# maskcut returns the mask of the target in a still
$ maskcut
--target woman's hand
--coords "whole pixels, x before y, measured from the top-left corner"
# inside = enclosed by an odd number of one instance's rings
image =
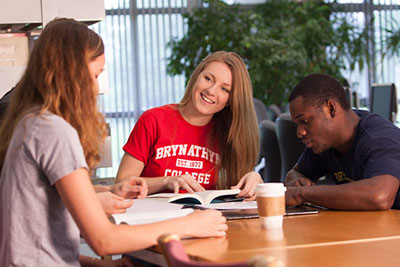
[[[148,191],[148,187],[146,182],[144,179],[137,177],[129,177],[111,186],[111,192],[126,199],[143,198],[147,196]]]
[[[185,236],[196,237],[212,237],[225,236],[225,233],[228,228],[226,223],[226,219],[220,211],[210,209],[208,210],[197,210],[187,216],[181,217],[188,221],[185,223],[186,227],[185,227],[188,231]]]
[[[237,188],[241,190],[237,196],[238,197],[246,197],[245,201],[255,200],[255,188],[257,184],[263,183],[263,181],[259,173],[253,171],[246,174],[240,179],[237,185],[230,187],[233,189]]]
[[[124,201],[124,198],[120,196],[114,194],[108,191],[104,192],[96,193],[96,194],[99,199],[102,206],[104,210],[107,215],[122,213],[126,212],[126,209],[132,206],[133,202],[133,200],[128,201]]]
[[[168,191],[172,191],[175,193],[179,193],[179,189],[185,190],[189,193],[191,193],[205,190],[191,175],[185,174],[184,175],[178,176],[167,176],[162,179],[162,181]]]

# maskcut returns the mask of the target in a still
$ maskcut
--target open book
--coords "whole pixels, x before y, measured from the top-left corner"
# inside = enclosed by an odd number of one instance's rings
[[[239,201],[243,198],[236,198],[236,196],[240,191],[240,189],[229,189],[225,190],[208,190],[199,192],[191,193],[176,194],[172,193],[165,193],[153,194],[146,197],[166,202],[182,204],[201,204],[220,203],[224,202]]]
[[[173,204],[165,202],[165,203],[151,199],[146,198],[144,199],[135,199],[133,204],[125,213],[121,214],[115,214],[111,215],[110,220],[116,224],[125,223],[125,224],[134,225],[153,223],[165,220],[181,217],[185,216],[193,212],[193,209],[181,209],[182,205]]]

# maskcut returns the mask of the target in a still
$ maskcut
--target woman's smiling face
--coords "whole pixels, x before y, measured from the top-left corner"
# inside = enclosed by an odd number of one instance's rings
[[[207,117],[211,120],[212,116],[223,109],[228,104],[230,93],[232,89],[232,73],[229,67],[225,63],[214,61],[207,65],[207,66],[199,75],[192,92],[192,97],[189,105],[191,106],[193,112],[199,116]]]

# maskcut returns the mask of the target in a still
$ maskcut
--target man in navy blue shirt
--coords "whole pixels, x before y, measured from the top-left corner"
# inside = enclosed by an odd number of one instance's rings
[[[351,109],[342,86],[337,80],[330,76],[322,74],[310,74],[297,84],[289,98],[290,110],[292,119],[297,125],[297,135],[306,145],[306,149],[299,159],[296,165],[288,172],[285,183],[288,188],[286,195],[286,205],[296,205],[308,202],[334,209],[343,210],[386,210],[391,208],[400,209],[400,129],[381,116],[364,111]],[[323,176],[332,177],[337,185],[316,185],[317,180]]]

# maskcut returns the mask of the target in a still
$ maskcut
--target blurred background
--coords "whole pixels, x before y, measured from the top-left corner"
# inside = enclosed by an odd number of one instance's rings
[[[109,124],[110,135],[107,148],[109,158],[102,168],[96,170],[96,177],[115,177],[123,152],[122,148],[139,116],[149,108],[179,101],[183,95],[187,79],[196,65],[209,53],[219,50],[235,51],[242,56],[248,68],[252,81],[255,98],[259,99],[270,113],[267,118],[273,120],[271,113],[275,109],[275,116],[287,112],[287,98],[290,91],[301,78],[310,73],[321,72],[333,75],[345,86],[354,107],[370,109],[372,89],[375,84],[388,84],[399,85],[400,0],[279,0],[226,1],[174,0],[106,0],[67,1],[69,8],[86,14],[100,8],[102,15],[91,22],[86,20],[92,29],[102,36],[106,47],[106,71],[101,77],[104,94],[100,96],[101,107]],[[28,31],[30,38],[35,38],[34,26],[16,29],[4,22],[5,8],[0,17],[0,33]],[[0,67],[7,63],[1,56],[5,51],[0,44]],[[1,6],[10,6],[9,1],[14,3],[23,1],[0,0]],[[47,2],[48,9],[54,8],[54,1],[40,0],[42,4]],[[4,68],[0,69],[0,80],[8,75]],[[29,12],[28,7],[17,12]],[[398,101],[395,93],[395,104],[397,108]],[[9,90],[7,85],[0,90]]]

